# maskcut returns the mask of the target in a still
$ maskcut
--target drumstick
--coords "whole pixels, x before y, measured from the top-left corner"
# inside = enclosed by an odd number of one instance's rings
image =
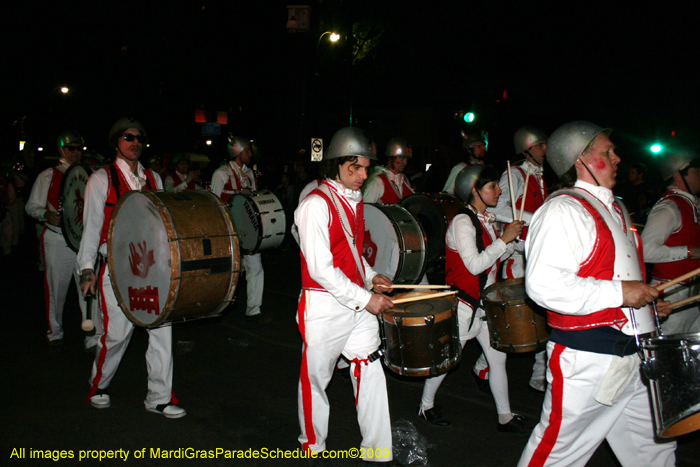
[[[660,292],[671,286],[690,278],[700,273],[700,267],[675,279],[665,283],[656,285],[655,288]]]
[[[443,297],[457,294],[457,291],[452,291],[448,292],[440,292],[429,294],[420,295],[413,297],[409,297],[393,300],[391,301],[395,304],[398,304],[430,299]]]
[[[668,307],[668,308],[673,309],[700,299],[700,294],[675,302],[671,303]]]
[[[400,285],[396,284],[389,286],[382,284],[374,284],[374,287],[392,288],[405,289],[448,289],[452,286],[448,285],[425,285],[417,284],[419,285],[403,284]]]
[[[526,175],[524,189],[521,201],[521,207],[520,214],[518,220],[521,221],[523,216],[524,210],[525,201],[528,188],[528,183],[530,174],[529,170]]]
[[[511,174],[511,170],[510,161],[507,161],[507,166],[508,170],[507,172],[508,176],[508,180],[509,192],[511,202],[512,210],[513,222],[517,219],[513,187]]]

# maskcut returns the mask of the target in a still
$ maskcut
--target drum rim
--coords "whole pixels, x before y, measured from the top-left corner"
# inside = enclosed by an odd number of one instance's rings
[[[61,182],[59,189],[59,195],[63,198],[64,189],[68,179],[67,175],[78,166],[83,168],[87,174],[88,180],[92,172],[90,168],[82,164],[78,163],[72,163],[66,170],[63,174]],[[61,226],[60,224],[62,235],[63,235],[67,246],[72,250],[77,253],[79,251],[80,241],[77,246],[74,246],[69,239],[71,237],[67,233],[67,229],[65,226],[65,216],[61,216]]]
[[[380,210],[391,222],[393,228],[399,241],[399,252],[407,253],[406,244],[403,234],[398,227],[398,220],[385,208],[393,207],[398,208],[408,215],[418,229],[422,240],[422,264],[417,278],[413,279],[413,281],[400,279],[396,281],[396,277],[401,277],[406,263],[403,256],[399,254],[399,259],[395,276],[395,284],[418,284],[426,273],[428,261],[428,241],[423,227],[419,220],[406,208],[398,204],[367,203],[367,206],[372,206]]]

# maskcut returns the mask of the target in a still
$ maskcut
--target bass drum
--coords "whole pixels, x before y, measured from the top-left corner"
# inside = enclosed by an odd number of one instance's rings
[[[692,333],[653,337],[642,337],[640,349],[643,354],[642,368],[650,383],[657,435],[662,438],[666,438],[680,436],[700,429],[700,333]]]
[[[515,353],[544,350],[549,334],[547,327],[546,317],[543,310],[530,301],[525,292],[524,278],[506,280],[487,287],[482,294],[484,308],[490,336],[491,346],[502,352]]]
[[[244,194],[235,194],[230,201],[230,211],[235,225],[240,237],[240,245],[244,254],[255,254],[260,251],[279,247],[283,241],[286,229],[286,219],[283,207],[277,196],[267,190]]]
[[[401,201],[400,205],[413,214],[422,227],[427,239],[427,248],[428,274],[438,276],[434,279],[430,279],[430,282],[444,283],[445,236],[450,222],[464,205],[456,196],[444,193],[433,196],[417,193],[408,196]]]
[[[427,242],[420,224],[410,212],[398,205],[366,204],[364,209],[365,223],[365,233],[363,249],[363,255],[371,267],[377,272],[386,276],[397,284],[416,284],[420,282],[425,272],[427,264]]]
[[[217,316],[230,303],[237,284],[240,268],[240,257],[238,240],[227,205],[211,192],[200,190],[190,190],[177,193],[167,192],[134,191],[126,193],[118,202],[113,212],[108,231],[108,262],[115,295],[122,310],[134,324],[142,327],[155,328],[167,321],[185,320]]]
[[[68,167],[63,175],[59,192],[59,200],[61,208],[61,229],[66,243],[71,250],[78,252],[83,231],[83,214],[85,190],[90,173],[89,169],[79,164],[73,164]]]
[[[447,372],[457,364],[461,356],[461,349],[456,307],[457,300],[453,296],[449,296],[403,304],[381,313],[383,338],[384,364],[392,371],[403,376],[435,376]],[[394,298],[404,298],[420,295],[434,293],[429,291],[422,291],[396,295]]]

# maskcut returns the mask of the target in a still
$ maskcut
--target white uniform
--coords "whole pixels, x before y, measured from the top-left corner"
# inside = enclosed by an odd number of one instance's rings
[[[244,190],[253,191],[257,190],[254,172],[244,164],[241,168],[234,161],[230,161],[215,171],[212,177],[211,191],[226,202],[230,202],[232,196]],[[261,259],[261,253],[251,255],[242,255],[242,264],[246,272],[247,294],[247,301],[246,316],[260,315],[263,296],[264,282],[264,272]]]
[[[644,260],[648,263],[666,263],[682,261],[688,259],[688,246],[666,246],[665,243],[671,234],[678,232],[684,227],[680,210],[675,202],[667,199],[661,199],[651,210],[642,234],[642,238],[644,246]],[[700,332],[700,306],[695,302],[676,310],[663,321],[662,326],[663,333],[667,335]],[[689,283],[680,283],[665,290],[663,299],[674,303],[700,293],[700,279],[696,275]],[[698,214],[698,198],[684,191],[669,187],[669,190],[685,198],[694,206],[695,224],[699,223]],[[662,278],[652,277],[652,285],[667,281],[676,277]]]
[[[91,390],[88,399],[99,389],[108,388],[129,343],[134,327],[119,307],[112,285],[109,268],[105,261],[100,271],[96,271],[104,330],[97,346],[97,353],[90,379]],[[92,174],[85,189],[84,230],[78,255],[78,270],[92,269],[98,254],[107,257],[107,243],[99,244],[105,218],[104,211],[108,193],[109,182],[107,173],[108,167]],[[172,376],[173,368],[172,345],[172,327],[168,324],[148,331],[149,337],[146,359],[148,371],[148,391],[145,405],[147,409],[155,409],[158,405],[171,403],[172,394]],[[133,174],[125,162],[118,158],[116,162],[117,169],[123,174],[131,190],[140,190],[146,186],[146,177],[142,165],[138,164],[137,175]],[[153,172],[157,190],[163,190],[162,182],[158,174]]]
[[[540,421],[533,432],[519,462],[518,466],[584,466],[602,442],[607,440],[622,466],[672,466],[675,462],[675,442],[656,443],[648,391],[641,378],[634,339],[619,332],[619,327],[599,325],[620,318],[623,299],[621,280],[603,280],[583,272],[583,268],[597,268],[597,262],[614,265],[614,274],[618,274],[619,263],[637,271],[629,277],[642,275],[637,257],[621,258],[606,256],[606,247],[618,252],[629,251],[629,247],[617,243],[623,226],[629,228],[613,205],[614,197],[611,190],[578,181],[575,186],[586,190],[602,203],[611,221],[598,221],[579,199],[568,196],[551,197],[534,215],[526,243],[526,289],[529,297],[542,306],[554,312],[549,316],[573,325],[566,331],[554,329],[548,345],[548,384]],[[626,345],[613,353],[604,347],[613,347],[616,343]],[[608,230],[598,230],[599,222],[604,222]],[[604,236],[612,232],[613,240]],[[571,343],[565,345],[559,342],[567,340]],[[588,350],[577,349],[589,346]]]
[[[382,202],[381,199],[384,195],[385,190],[385,186],[379,175],[385,175],[394,189],[394,193],[399,200],[403,199],[405,190],[414,192],[407,177],[402,172],[395,174],[387,168],[378,166],[374,170],[372,174],[363,186],[363,198],[365,203],[375,203]]]
[[[495,217],[486,210],[486,215],[477,214],[483,229],[490,235],[492,243],[479,253],[476,242],[476,230],[470,218],[465,214],[457,214],[449,225],[446,237],[446,248],[457,251],[464,265],[471,274],[477,276],[490,268],[485,286],[488,287],[496,282],[497,267],[493,267],[499,259],[507,259],[513,252],[513,244],[506,245],[498,236],[494,226]],[[461,346],[464,346],[469,339],[476,337],[491,368],[490,386],[497,408],[497,413],[509,419],[511,415],[508,392],[508,381],[506,371],[506,354],[491,347],[488,326],[484,320],[485,313],[482,308],[478,308],[470,329],[469,324],[472,319],[473,309],[469,304],[460,299],[458,305],[458,316]],[[421,412],[433,408],[435,395],[446,375],[446,373],[426,380],[421,401]]]
[[[304,342],[299,387],[298,405],[301,433],[299,440],[304,450],[321,451],[326,449],[330,405],[325,391],[331,379],[337,359],[341,354],[351,362],[350,373],[356,400],[357,415],[362,437],[361,448],[390,453],[392,446],[391,428],[385,377],[380,360],[369,362],[368,357],[380,347],[378,319],[374,315],[364,309],[372,296],[368,289],[376,273],[361,258],[366,276],[364,289],[350,279],[339,267],[357,271],[356,263],[334,266],[334,261],[340,261],[330,252],[339,245],[331,245],[331,230],[341,228],[338,215],[330,212],[329,205],[321,195],[311,194],[302,201],[295,213],[295,221],[299,230],[301,251],[306,264],[309,278],[321,288],[304,288],[301,293],[297,318],[300,333]],[[339,201],[355,214],[362,200],[360,192],[345,189],[341,184],[327,180]],[[376,460],[391,461],[390,456]],[[346,242],[343,237],[339,241]]]
[[[64,238],[60,227],[51,225],[46,222],[40,237],[42,253],[46,263],[44,273],[44,289],[46,305],[46,315],[48,326],[47,337],[49,341],[59,340],[63,338],[63,310],[72,274],[77,288],[82,319],[86,320],[87,303],[80,290],[79,283],[79,273],[75,270],[76,264],[76,253],[69,248]],[[51,204],[48,200],[49,192],[55,168],[49,168],[40,173],[35,182],[25,209],[27,214],[40,221],[45,222],[44,214],[48,210],[58,213],[58,207]],[[91,314],[96,327],[95,335],[85,337],[85,348],[96,346],[101,331],[100,321],[96,313],[97,307],[94,299],[91,305]],[[60,158],[58,168],[63,174],[71,164],[65,158]]]
[[[455,190],[455,184],[457,176],[461,171],[461,170],[470,165],[464,162],[460,162],[453,167],[444,186],[442,191],[450,194],[454,194]]]
[[[182,174],[176,171],[175,176],[171,175],[166,175],[164,182],[164,187],[166,191],[173,192],[180,192],[188,189],[188,183],[186,182],[187,174]],[[194,188],[191,189],[201,190],[203,188],[198,184],[194,183]],[[176,185],[175,178],[177,178],[178,182]]]

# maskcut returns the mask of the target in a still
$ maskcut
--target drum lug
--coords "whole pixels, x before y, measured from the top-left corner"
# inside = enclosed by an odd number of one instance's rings
[[[642,368],[644,373],[649,380],[656,380],[659,378],[659,374],[655,358],[649,358],[642,361]]]

